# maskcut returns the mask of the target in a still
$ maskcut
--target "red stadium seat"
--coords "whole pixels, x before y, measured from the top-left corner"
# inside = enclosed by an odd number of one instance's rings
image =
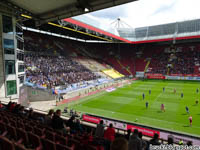
[[[5,135],[7,133],[6,126],[3,122],[0,122],[0,133],[1,135]]]
[[[9,139],[12,139],[17,140],[17,137],[16,128],[13,127],[9,125],[7,125],[7,128],[6,126],[8,133]]]
[[[48,150],[56,150],[56,146],[55,143],[47,139],[42,138],[41,140],[43,148],[43,149]]]
[[[7,124],[9,124],[9,120],[5,115],[3,118],[3,122]]]
[[[29,125],[25,125],[25,130],[28,132],[32,132],[33,131],[33,127]]]
[[[61,144],[56,144],[56,150],[72,150],[74,149],[67,146],[65,146]]]
[[[2,136],[0,136],[0,149],[3,150],[15,150],[14,145],[11,141],[6,138]]]
[[[15,150],[29,150],[27,149],[23,146],[23,145],[15,143],[14,146],[15,146]]]
[[[28,136],[26,131],[22,129],[18,128],[16,129],[17,135],[18,140],[21,140],[20,144],[21,143],[25,143],[23,144],[28,145]]]
[[[35,134],[41,137],[42,135],[43,137],[44,130],[36,127],[33,128]]]
[[[75,150],[82,149],[81,143],[78,141],[73,139],[69,139],[67,146],[71,148],[74,148]]]
[[[64,137],[60,135],[57,134],[56,133],[55,138],[56,143],[63,144],[63,145],[67,145],[67,139],[68,141],[67,137]]]
[[[17,127],[17,122],[12,119],[12,120],[9,121],[11,126],[16,127]]]
[[[18,121],[17,124],[17,128],[20,128],[25,129],[24,123],[22,121]]]
[[[55,133],[47,130],[45,132],[45,138],[54,142],[55,140]]]
[[[41,147],[41,142],[39,136],[36,135],[30,132],[28,132],[29,143],[32,147],[32,148],[36,149],[40,149]]]

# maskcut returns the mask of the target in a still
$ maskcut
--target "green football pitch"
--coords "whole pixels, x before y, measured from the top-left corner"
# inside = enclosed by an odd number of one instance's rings
[[[138,80],[139,81],[133,81],[133,83],[117,89],[115,91],[109,92],[104,91],[97,94],[86,97],[79,100],[69,107],[78,111],[111,118],[121,120],[132,122],[158,128],[190,134],[200,136],[200,104],[196,105],[195,101],[200,98],[200,93],[198,94],[195,89],[200,88],[200,82],[186,81],[173,81],[151,80],[142,81]],[[190,114],[193,118],[193,122],[192,126],[189,126],[189,115],[184,108],[188,105]],[[160,107],[162,103],[165,105],[165,112],[161,112]],[[67,104],[63,104],[55,108],[63,109]],[[145,104],[148,100],[149,105],[146,110]],[[145,95],[145,99],[143,100],[142,96],[143,92]],[[184,95],[182,99],[181,96],[182,92]],[[165,92],[163,92],[163,87],[165,87]],[[174,88],[176,88],[176,93],[174,93]],[[151,90],[151,94],[149,94],[149,90]]]

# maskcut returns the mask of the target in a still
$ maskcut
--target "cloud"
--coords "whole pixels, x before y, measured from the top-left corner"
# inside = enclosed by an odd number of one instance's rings
[[[115,7],[109,8],[102,10],[97,11],[90,13],[90,15],[101,18],[107,18],[115,20],[116,18],[120,17],[124,17],[126,16],[126,12],[125,10],[127,6],[125,5],[119,5],[121,6],[117,6]]]
[[[192,19],[200,18],[200,15],[198,6],[200,5],[200,1],[198,0],[141,0],[136,3],[132,3],[129,5],[127,5],[126,12],[127,16],[124,19],[135,28],[135,27],[139,27],[146,26],[162,24]]]
[[[118,19],[119,17],[125,22],[129,25],[134,28],[154,25],[163,24],[174,22],[187,20],[196,19],[200,18],[199,8],[200,4],[200,0],[141,0],[137,1],[122,5],[90,13],[85,15],[86,16],[92,20],[90,21],[85,22],[99,28],[110,32],[111,30],[113,33],[114,28],[112,24],[110,24]]]
[[[113,19],[111,19],[108,17],[104,17],[98,16],[98,17],[91,14],[84,14],[86,15],[82,15],[74,17],[73,18],[80,21],[93,26],[95,27],[103,30],[114,34],[118,34],[115,30],[111,24],[113,21]]]

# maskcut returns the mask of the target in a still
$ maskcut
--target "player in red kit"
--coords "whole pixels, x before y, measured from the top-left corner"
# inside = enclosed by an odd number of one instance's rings
[[[192,126],[192,116],[189,117],[190,126]]]
[[[161,111],[163,112],[164,111],[165,113],[165,108],[164,104],[161,104]]]

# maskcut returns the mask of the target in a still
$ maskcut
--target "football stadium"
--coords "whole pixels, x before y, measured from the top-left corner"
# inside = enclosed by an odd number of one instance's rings
[[[162,22],[163,18],[171,17],[164,14],[173,8],[179,12],[178,1],[172,0],[165,3],[151,0],[151,5],[145,0],[134,1],[126,0],[67,0],[40,1],[36,0],[0,0],[0,7],[0,140],[0,150],[135,150],[172,149],[195,150],[200,149],[200,27],[200,16],[193,16],[191,12],[189,19],[168,19]],[[142,12],[141,17],[136,15],[130,15],[133,8],[137,9],[146,10],[146,12]],[[160,19],[149,19],[161,13]],[[147,14],[148,18],[143,14],[148,13],[151,8],[152,14]],[[130,18],[123,17],[127,13]],[[154,6],[158,8],[154,12]],[[175,12],[174,17],[179,16]],[[194,0],[194,1],[194,5],[198,3]]]

